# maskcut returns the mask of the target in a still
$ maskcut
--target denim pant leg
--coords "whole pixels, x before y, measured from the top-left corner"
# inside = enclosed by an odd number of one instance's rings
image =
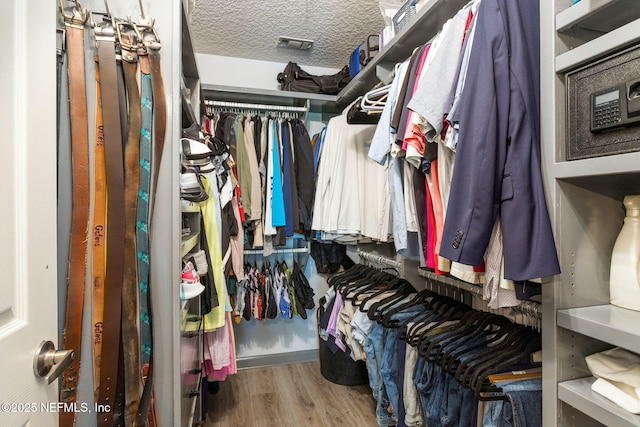
[[[542,382],[541,378],[531,378],[533,379],[511,380],[498,381],[494,384],[502,388],[502,394],[512,391],[529,391],[542,392]],[[486,406],[483,416],[483,427],[498,427],[503,425],[503,414],[506,405],[504,401],[490,401]]]
[[[380,364],[383,360],[384,328],[375,322],[365,342],[365,351],[367,354],[367,366],[370,384],[375,399],[377,403],[376,408],[376,414],[378,425],[381,427],[392,426],[396,424],[396,420],[387,410],[390,405],[384,382],[380,374]]]
[[[432,369],[423,357],[418,357],[413,378],[419,400],[423,418],[423,422],[426,422],[426,410],[428,402],[429,392],[429,383]]]
[[[446,375],[438,365],[430,363],[425,363],[423,373],[419,381],[416,386],[420,399],[425,425],[432,427],[440,425],[441,411],[441,407],[444,395],[443,389],[444,383],[444,375]]]
[[[503,427],[542,427],[542,393],[539,391],[511,391],[506,393],[510,401],[503,406]]]
[[[363,349],[366,355],[366,363],[370,387],[374,398],[377,401],[379,393],[379,389],[381,382],[378,366],[378,361],[377,361],[374,349],[374,344],[375,334],[369,334],[365,339],[363,345]]]
[[[398,337],[400,330],[397,328],[385,328],[383,354],[382,360],[379,365],[381,374],[389,400],[394,417],[397,421],[397,415],[399,412],[399,405],[404,405],[399,399],[399,389],[403,386],[399,382],[399,377],[397,353]],[[392,314],[391,319],[402,322],[414,316],[418,311],[414,309]]]

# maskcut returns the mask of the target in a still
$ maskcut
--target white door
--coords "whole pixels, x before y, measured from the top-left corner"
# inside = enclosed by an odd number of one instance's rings
[[[56,81],[55,52],[56,0],[2,0],[0,11],[0,119],[0,426],[57,426],[57,414],[47,408],[55,409],[57,399],[57,381],[49,385],[34,373],[34,353],[43,340],[50,340],[57,344],[56,233]]]

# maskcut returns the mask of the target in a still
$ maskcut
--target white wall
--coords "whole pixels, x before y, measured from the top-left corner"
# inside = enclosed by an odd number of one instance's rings
[[[202,84],[209,84],[274,90],[278,90],[277,75],[284,70],[286,63],[274,62],[204,54],[196,54],[199,75]],[[340,69],[309,66],[298,64],[306,71],[315,75],[336,74]]]

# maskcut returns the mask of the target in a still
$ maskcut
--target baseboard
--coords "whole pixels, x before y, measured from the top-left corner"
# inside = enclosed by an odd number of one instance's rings
[[[284,353],[280,353],[257,356],[246,357],[237,359],[237,369],[243,369],[261,367],[286,364],[309,362],[319,360],[318,349],[313,349]]]

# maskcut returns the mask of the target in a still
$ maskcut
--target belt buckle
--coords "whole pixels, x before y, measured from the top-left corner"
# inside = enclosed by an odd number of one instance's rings
[[[64,7],[63,0],[59,0],[59,8],[62,16],[65,22],[70,25],[81,26],[83,27],[89,16],[89,12],[88,9],[84,8],[81,3],[77,0],[71,0],[74,4],[71,15],[67,14]]]

